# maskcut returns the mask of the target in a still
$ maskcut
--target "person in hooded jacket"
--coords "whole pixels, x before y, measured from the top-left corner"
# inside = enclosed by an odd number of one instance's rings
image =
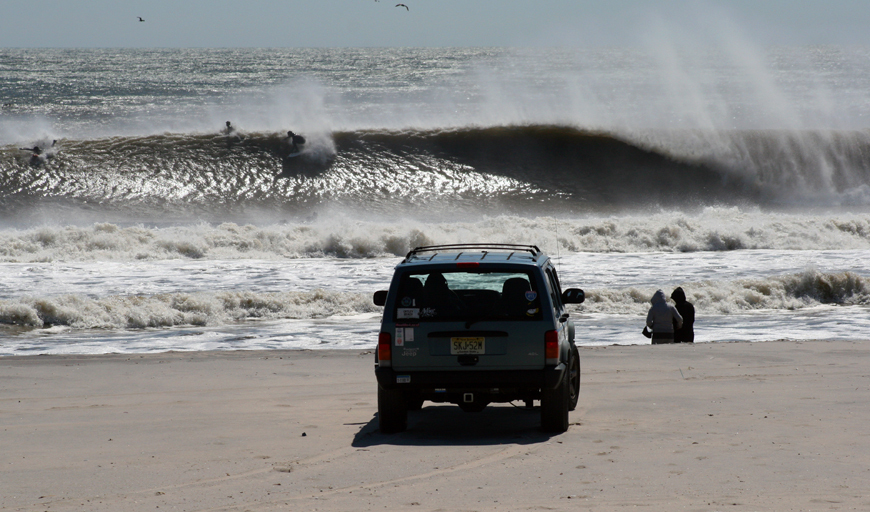
[[[671,297],[675,302],[675,307],[683,319],[681,327],[675,329],[674,336],[674,342],[679,343],[683,342],[688,343],[693,343],[694,339],[693,325],[695,318],[695,313],[694,306],[686,300],[686,296],[684,290],[680,287],[678,287],[672,292]]]
[[[652,306],[648,313],[646,324],[652,331],[652,344],[674,343],[674,330],[682,328],[683,320],[680,314],[675,307],[668,304],[663,290],[657,290],[654,294],[651,300]]]

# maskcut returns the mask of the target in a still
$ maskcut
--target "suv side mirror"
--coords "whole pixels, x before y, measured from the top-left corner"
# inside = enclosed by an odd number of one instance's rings
[[[385,290],[379,290],[374,293],[373,300],[374,304],[378,306],[385,306],[388,292]]]
[[[582,289],[573,288],[565,289],[562,295],[562,302],[565,304],[578,304],[583,303],[585,299],[585,295]]]

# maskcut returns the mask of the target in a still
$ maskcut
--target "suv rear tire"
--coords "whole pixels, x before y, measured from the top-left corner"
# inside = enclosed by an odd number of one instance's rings
[[[562,433],[568,430],[569,423],[568,418],[570,402],[570,376],[566,374],[558,386],[554,389],[543,389],[541,396],[541,427],[544,432]]]
[[[388,389],[378,385],[378,412],[379,430],[384,434],[389,434],[401,432],[407,430],[407,405],[405,397],[402,390]]]
[[[570,394],[569,401],[569,411],[575,410],[579,399],[579,395],[581,379],[581,368],[578,348],[572,345],[571,352],[571,362],[569,368]]]

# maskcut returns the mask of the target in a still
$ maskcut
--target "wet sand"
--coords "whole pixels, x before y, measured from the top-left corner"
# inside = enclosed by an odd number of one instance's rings
[[[772,342],[581,348],[583,370],[580,402],[566,434],[552,435],[539,432],[539,411],[494,404],[481,413],[464,413],[454,406],[427,403],[421,412],[410,413],[408,432],[387,436],[377,431],[373,354],[356,351],[271,351],[174,353],[135,355],[0,357],[0,510],[186,510],[270,511],[275,510],[452,510],[680,510],[703,511],[786,510],[870,510],[870,342]]]

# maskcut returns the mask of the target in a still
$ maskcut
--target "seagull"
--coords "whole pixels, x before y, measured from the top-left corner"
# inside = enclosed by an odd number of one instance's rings
[[[407,9],[409,12],[409,10],[408,6],[402,3],[399,3],[398,5],[397,3],[395,7],[403,7]]]
[[[137,17],[139,21],[140,22],[144,22],[145,20],[141,17]]]

